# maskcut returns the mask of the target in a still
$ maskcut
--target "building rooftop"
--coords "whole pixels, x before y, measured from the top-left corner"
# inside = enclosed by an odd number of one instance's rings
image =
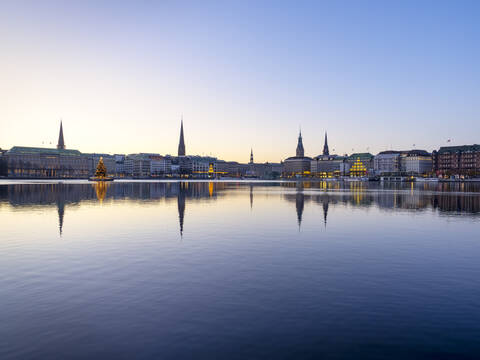
[[[85,156],[80,151],[76,150],[67,149],[45,148],[30,147],[14,146],[6,154],[38,154],[57,155],[80,156]]]
[[[312,159],[317,160],[323,160],[328,161],[339,160],[343,160],[347,158],[348,157],[337,155],[319,155],[315,157]]]
[[[284,161],[295,160],[312,160],[312,158],[308,157],[296,156],[292,156],[294,157],[290,157],[284,160]]]
[[[371,153],[355,153],[348,156],[347,160],[356,160],[357,158],[364,159],[370,159],[374,157]]]
[[[476,151],[480,151],[480,145],[476,144],[471,145],[453,146],[440,147],[438,153],[444,153],[457,152]]]
[[[431,154],[425,150],[414,149],[412,150],[403,150],[399,151],[395,150],[390,150],[379,152],[378,156],[379,155],[383,155],[400,154],[410,156],[415,155],[426,156],[430,156]]]
[[[432,154],[425,150],[412,150],[405,152],[410,156],[414,155],[427,156],[432,156],[430,155]]]

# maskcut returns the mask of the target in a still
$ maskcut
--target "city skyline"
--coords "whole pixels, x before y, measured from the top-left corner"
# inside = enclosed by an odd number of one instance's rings
[[[62,118],[66,129],[67,147],[85,152],[118,153],[156,152],[175,155],[178,149],[178,124],[183,113],[187,152],[242,162],[248,162],[248,150],[254,148],[256,162],[276,162],[293,155],[298,127],[303,129],[305,154],[311,156],[322,154],[324,132],[328,131],[330,152],[339,154],[368,151],[374,154],[384,150],[417,148],[431,151],[442,146],[478,143],[480,90],[479,50],[476,44],[480,31],[476,16],[480,6],[475,2],[433,4],[409,2],[388,6],[379,2],[318,4],[314,2],[301,2],[294,7],[286,3],[246,3],[228,5],[220,3],[136,4],[121,2],[84,2],[75,4],[52,1],[28,2],[5,2],[0,5],[0,33],[5,55],[0,60],[2,76],[0,106],[0,147],[7,149],[15,145],[55,147],[57,140],[54,131]]]

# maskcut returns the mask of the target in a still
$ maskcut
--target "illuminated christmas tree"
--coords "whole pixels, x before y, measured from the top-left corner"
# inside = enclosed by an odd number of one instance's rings
[[[103,157],[100,157],[99,162],[98,162],[95,174],[95,177],[99,178],[103,178],[107,177],[107,171],[106,166],[105,166],[103,161]]]

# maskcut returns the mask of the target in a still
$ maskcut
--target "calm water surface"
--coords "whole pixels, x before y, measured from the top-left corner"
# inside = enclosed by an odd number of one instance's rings
[[[62,183],[0,183],[0,359],[89,359],[94,358],[141,359],[480,359],[480,187],[472,184],[284,183],[186,182],[117,182],[97,185],[80,181]]]

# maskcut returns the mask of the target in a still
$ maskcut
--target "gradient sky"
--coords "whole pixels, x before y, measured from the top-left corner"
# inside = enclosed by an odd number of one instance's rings
[[[187,154],[213,155],[223,159],[247,162],[252,146],[256,161],[279,161],[295,153],[299,125],[302,129],[306,156],[315,156],[322,152],[324,132],[328,131],[331,152],[344,153],[413,148],[432,150],[447,144],[449,137],[454,145],[480,143],[480,1],[222,1],[1,1],[0,9],[0,147],[25,146],[54,146],[57,141],[59,122],[63,118],[66,146],[85,152],[126,153],[149,152],[176,154],[181,113],[184,117]]]

